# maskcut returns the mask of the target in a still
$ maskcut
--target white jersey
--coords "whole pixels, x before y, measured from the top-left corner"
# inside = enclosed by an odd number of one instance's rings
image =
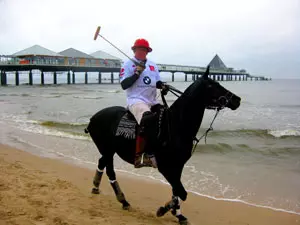
[[[157,92],[156,87],[156,82],[160,80],[160,76],[159,71],[157,65],[149,60],[147,60],[145,67],[146,67],[140,76],[132,86],[126,89],[127,99],[127,105],[130,106],[134,104],[139,102],[143,102],[149,105],[154,105],[159,103],[156,99]],[[136,67],[134,63],[130,60],[126,61],[120,71],[120,79],[121,83],[125,78],[132,76],[136,71]],[[136,58],[132,59],[139,62]]]

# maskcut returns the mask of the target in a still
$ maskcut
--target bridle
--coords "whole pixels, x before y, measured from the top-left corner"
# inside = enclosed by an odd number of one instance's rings
[[[215,110],[215,114],[211,122],[209,127],[199,139],[196,137],[193,138],[193,142],[192,154],[193,154],[197,146],[197,145],[202,138],[205,137],[205,143],[206,145],[207,136],[209,132],[213,130],[213,128],[212,126],[216,118],[221,110],[225,108],[232,98],[233,96],[233,94],[228,91],[224,96],[220,96],[216,101],[218,104],[219,102],[219,106],[209,106],[205,108],[209,109],[213,109]],[[168,91],[169,91],[177,97],[181,97],[179,96],[184,94],[180,91],[174,87],[170,85],[168,85]],[[162,89],[161,92],[161,97],[163,102],[164,108],[164,109],[168,109],[169,107],[166,101],[165,96],[168,93],[166,92],[164,93]],[[170,134],[170,130],[169,121],[167,113],[166,112],[168,127],[169,134]],[[161,122],[162,117],[162,113],[161,112],[160,120]]]

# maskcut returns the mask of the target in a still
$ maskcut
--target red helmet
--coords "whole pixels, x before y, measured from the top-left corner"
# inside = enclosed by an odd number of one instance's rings
[[[147,49],[149,53],[150,51],[151,53],[152,49],[149,45],[149,42],[145,39],[140,38],[142,39],[137,39],[131,49],[133,50],[138,47],[148,48]]]

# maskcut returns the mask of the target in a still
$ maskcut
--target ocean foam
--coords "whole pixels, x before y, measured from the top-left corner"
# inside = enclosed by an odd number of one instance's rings
[[[269,130],[268,133],[269,134],[273,136],[278,138],[282,137],[291,136],[300,136],[300,131],[296,130],[288,129],[284,129],[286,130]]]

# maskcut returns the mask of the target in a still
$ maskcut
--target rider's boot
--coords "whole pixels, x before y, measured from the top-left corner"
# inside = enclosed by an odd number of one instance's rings
[[[137,133],[136,144],[136,153],[134,163],[135,168],[148,167],[150,167],[157,168],[157,164],[155,158],[153,154],[149,154],[145,153],[145,150],[146,144],[149,145],[149,138],[147,138],[145,130],[145,124],[143,120],[145,120],[146,116],[143,115],[142,121]]]

